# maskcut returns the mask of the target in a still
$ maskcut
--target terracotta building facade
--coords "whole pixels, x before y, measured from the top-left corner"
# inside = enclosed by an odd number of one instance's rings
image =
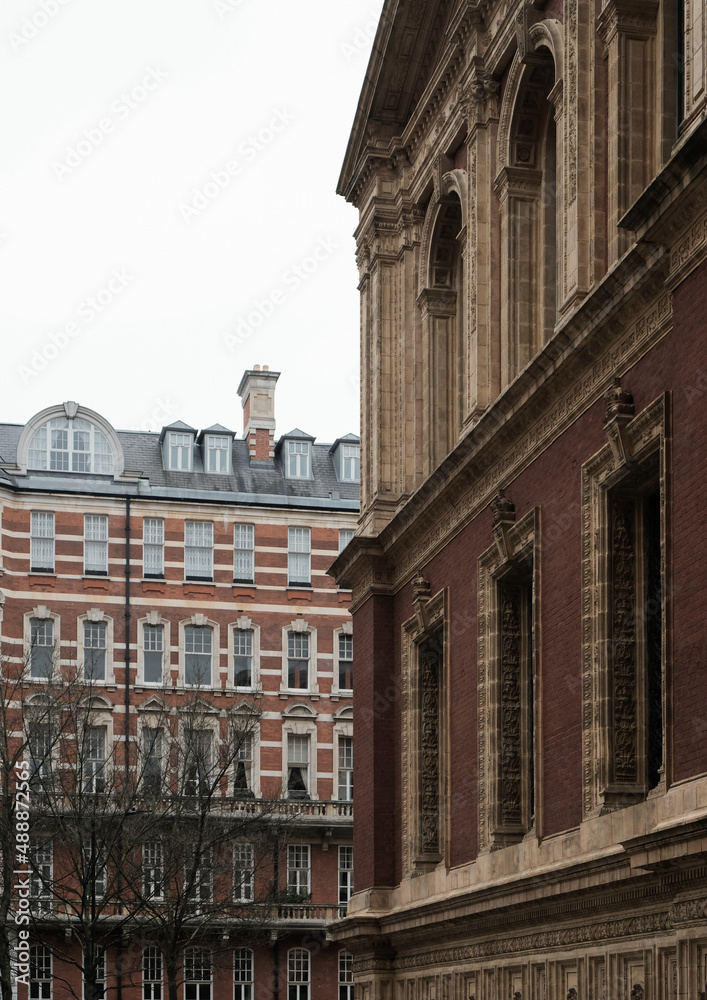
[[[243,438],[219,423],[200,432],[179,420],[158,434],[116,431],[101,415],[72,402],[47,408],[23,426],[0,424],[0,600],[4,713],[3,760],[29,795],[29,832],[18,866],[30,882],[28,910],[17,891],[17,864],[3,845],[7,922],[4,938],[19,998],[106,997],[201,1000],[287,996],[296,1000],[352,995],[351,955],[329,941],[328,926],[345,911],[353,880],[353,639],[349,592],[337,587],[326,570],[354,533],[359,503],[359,438],[349,434],[326,446],[299,429],[275,438],[276,373],[257,366],[244,374],[239,388],[244,414]],[[3,789],[23,829],[25,792]]]
[[[351,588],[357,651],[354,709],[358,767],[370,780],[356,786],[356,890],[336,940],[353,953],[357,1000],[664,1000],[704,995],[707,979],[707,760],[705,614],[707,521],[701,500],[707,451],[705,316],[707,312],[707,31],[702,0],[428,0],[385,0],[338,188],[361,213],[356,235],[361,297],[362,419],[362,509],[358,535],[332,568],[339,584]]]

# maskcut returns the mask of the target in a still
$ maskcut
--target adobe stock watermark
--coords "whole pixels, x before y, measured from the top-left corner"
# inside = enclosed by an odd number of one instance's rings
[[[356,28],[352,37],[347,41],[340,42],[339,48],[347,62],[363,54],[369,54],[377,31],[379,17],[371,15],[370,19]]]
[[[41,347],[34,348],[28,362],[17,366],[17,372],[25,387],[35,377],[45,370],[49,364],[77,338],[81,335],[87,325],[108,308],[116,297],[120,295],[135,277],[124,269],[114,268],[106,282],[98,291],[82,300],[76,308],[77,320],[70,320],[59,330],[51,334]]]
[[[36,9],[29,15],[25,17],[16,31],[8,33],[7,40],[16,53],[21,52],[72,0],[41,0]]]
[[[328,260],[340,246],[328,238],[321,237],[318,241],[313,250],[299,261],[288,268],[282,273],[281,286],[274,288],[265,298],[253,300],[249,312],[237,320],[234,332],[224,334],[223,339],[229,351],[233,352],[244,343],[273,315],[277,308],[283,304],[289,294],[296,291],[316,273],[324,262]]]
[[[227,17],[242,6],[248,0],[212,0],[212,7],[222,20]]]
[[[127,119],[132,112],[143,104],[151,94],[168,78],[168,74],[158,67],[148,67],[139,81],[128,90],[124,91],[110,105],[109,112],[96,123],[84,129],[81,138],[71,146],[67,147],[61,159],[55,160],[52,165],[56,178],[61,182],[86,160],[103,142],[106,136],[112,133],[118,123]]]
[[[150,405],[151,409],[145,411],[143,417],[139,420],[137,425],[139,430],[143,432],[152,432],[165,426],[172,416],[176,415],[177,407],[168,397],[157,397]]]
[[[179,208],[183,221],[189,224],[196,218],[217,198],[229,187],[233,179],[240,175],[245,166],[252,163],[295,119],[295,115],[285,107],[274,109],[267,123],[239,143],[236,149],[236,156],[221,166],[210,172],[209,178],[192,191],[190,202],[180,202]]]
[[[26,762],[18,761],[15,765],[15,810],[14,815],[15,837],[15,856],[12,875],[18,877],[14,887],[17,893],[18,900],[14,918],[18,931],[15,955],[16,961],[17,982],[29,986],[29,939],[31,880],[29,846],[30,842],[29,827],[30,809],[29,767]]]

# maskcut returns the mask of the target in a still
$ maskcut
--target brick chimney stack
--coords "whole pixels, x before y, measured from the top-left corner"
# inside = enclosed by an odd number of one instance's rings
[[[250,459],[258,461],[274,461],[275,422],[274,399],[276,384],[281,372],[270,372],[268,365],[254,365],[252,369],[245,371],[238,388],[238,393],[242,400],[244,415],[244,436],[248,441]]]

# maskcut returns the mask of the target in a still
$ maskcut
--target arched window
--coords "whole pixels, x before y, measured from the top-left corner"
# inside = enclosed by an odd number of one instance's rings
[[[103,474],[113,474],[114,470],[113,453],[109,442],[104,433],[93,423],[83,418],[75,417],[57,416],[42,424],[35,432],[29,444],[28,461],[28,469],[67,472]]]
[[[496,191],[501,204],[501,254],[503,263],[501,297],[502,319],[501,365],[503,387],[513,381],[552,336],[557,319],[558,279],[557,227],[558,189],[555,109],[551,98],[555,82],[555,65],[548,48],[540,47],[522,68],[511,119],[505,164],[496,182]]]

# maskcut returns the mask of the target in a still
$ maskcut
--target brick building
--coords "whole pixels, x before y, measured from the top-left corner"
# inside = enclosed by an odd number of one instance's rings
[[[354,976],[361,1000],[665,1000],[704,995],[707,981],[707,760],[705,616],[707,522],[701,499],[707,459],[706,350],[707,280],[707,27],[703,0],[385,0],[338,188],[361,212],[357,238],[362,324],[362,512],[357,537],[332,567],[339,584],[351,588],[357,651],[355,716],[358,767],[370,780],[356,785],[356,890],[336,940],[354,953]]]
[[[4,713],[3,761],[23,763],[30,796],[29,849],[23,856],[30,877],[29,978],[17,945],[17,878],[3,846],[4,884],[11,887],[3,950],[12,949],[20,997],[167,997],[168,937],[172,934],[177,995],[186,999],[285,997],[304,1000],[351,994],[350,955],[329,943],[327,929],[345,908],[352,887],[353,641],[348,592],[336,587],[326,570],[353,533],[358,512],[359,439],[350,434],[327,446],[299,429],[275,438],[275,386],[280,374],[258,366],[244,374],[239,388],[244,414],[243,439],[219,423],[200,432],[178,420],[159,434],[115,431],[102,416],[75,403],[52,406],[21,426],[0,424],[0,600]]]

